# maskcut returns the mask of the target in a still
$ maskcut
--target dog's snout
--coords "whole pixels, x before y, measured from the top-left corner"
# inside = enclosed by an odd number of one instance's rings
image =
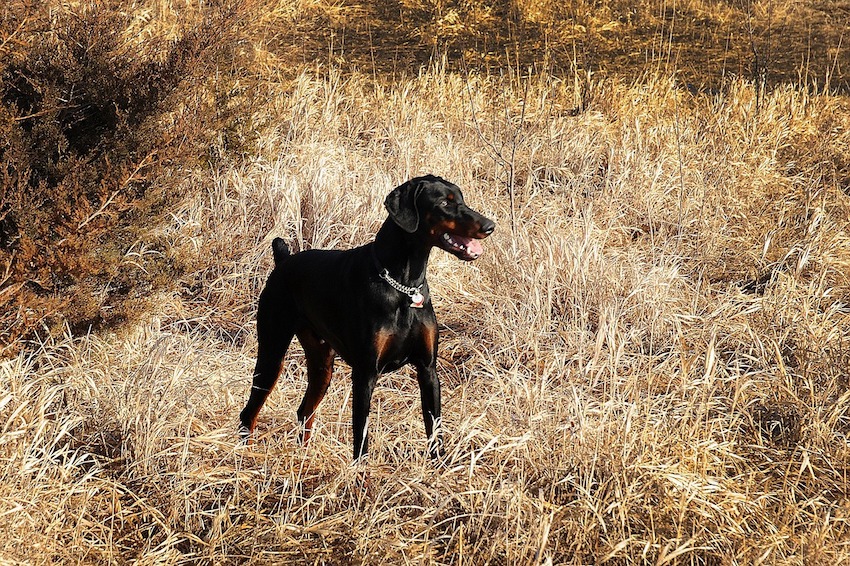
[[[480,232],[485,235],[488,236],[494,232],[496,224],[491,220],[486,218],[482,218]]]

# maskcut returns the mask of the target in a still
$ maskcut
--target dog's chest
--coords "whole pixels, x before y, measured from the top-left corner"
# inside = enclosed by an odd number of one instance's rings
[[[376,367],[380,373],[395,370],[409,363],[416,363],[427,364],[433,355],[433,350],[436,343],[436,325],[417,321],[408,324],[395,325],[381,328],[375,334],[374,348],[376,359]]]

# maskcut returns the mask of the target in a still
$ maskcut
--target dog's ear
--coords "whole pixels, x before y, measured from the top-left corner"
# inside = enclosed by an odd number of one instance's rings
[[[418,229],[419,221],[419,214],[417,206],[417,199],[423,188],[423,183],[415,180],[410,180],[396,188],[387,196],[384,203],[389,215],[397,225],[407,232],[412,233]]]

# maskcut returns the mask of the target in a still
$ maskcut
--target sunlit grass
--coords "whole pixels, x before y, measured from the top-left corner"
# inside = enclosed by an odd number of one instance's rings
[[[214,168],[195,167],[177,179],[188,195],[155,233],[187,267],[177,287],[152,294],[140,323],[110,333],[46,339],[0,365],[0,559],[36,563],[483,563],[838,564],[850,559],[847,498],[850,257],[848,178],[839,161],[850,145],[848,99],[788,85],[768,91],[743,79],[728,81],[721,93],[695,94],[664,73],[632,83],[588,75],[452,72],[438,65],[393,81],[376,81],[374,74],[308,64],[290,80],[268,57],[256,93],[252,152]],[[369,462],[351,466],[349,369],[339,361],[308,449],[296,442],[295,410],[306,385],[302,351],[291,347],[278,385],[261,413],[254,445],[239,445],[236,418],[248,394],[256,344],[253,319],[256,297],[271,267],[270,239],[283,236],[294,249],[351,247],[369,241],[385,217],[382,200],[394,186],[425,172],[457,182],[471,205],[499,222],[479,261],[466,265],[436,249],[428,269],[441,335],[440,359],[447,455],[438,464],[427,459],[415,380],[408,369],[382,377],[373,402]],[[130,256],[143,265],[144,242]],[[138,29],[153,25],[139,14]]]

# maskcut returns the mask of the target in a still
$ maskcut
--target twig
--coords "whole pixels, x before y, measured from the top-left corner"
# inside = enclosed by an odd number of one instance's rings
[[[82,222],[78,226],[77,230],[80,230],[90,222],[103,213],[107,207],[111,204],[120,191],[120,189],[117,189],[106,199],[99,209]]]
[[[81,105],[67,105],[63,106],[57,106],[46,109],[24,116],[18,116],[13,118],[13,121],[19,122],[49,114],[55,111],[77,108]]]
[[[506,158],[502,150],[491,141],[486,138],[481,129],[479,121],[475,111],[475,107],[471,90],[468,69],[464,58],[462,56],[461,61],[464,74],[466,92],[469,98],[471,118],[476,132],[480,140],[484,143],[485,149],[492,159],[501,165],[508,173],[507,187],[510,205],[511,227],[512,236],[516,235],[515,186],[515,159],[518,141],[523,129],[526,110],[526,99],[528,94],[529,82],[526,82],[521,108],[520,121],[511,140],[511,151],[510,158]],[[510,120],[510,114],[507,101],[505,99],[505,121],[509,126]],[[511,241],[515,245],[516,240],[514,236]]]
[[[824,87],[824,91],[827,92],[829,91],[829,86],[831,79],[834,74],[837,65],[841,47],[843,41],[844,33],[843,29],[840,36],[831,68],[827,72]]]
[[[140,170],[146,166],[156,152],[154,150],[143,158],[132,172],[127,178],[103,203],[100,208],[79,224],[77,230],[81,229],[104,212],[109,205],[113,202],[116,196],[132,182],[138,178],[137,176]]]
[[[16,36],[27,22],[29,18],[25,17],[14,31],[7,37],[3,39],[2,43],[0,43],[0,51],[3,51],[8,43]]]

